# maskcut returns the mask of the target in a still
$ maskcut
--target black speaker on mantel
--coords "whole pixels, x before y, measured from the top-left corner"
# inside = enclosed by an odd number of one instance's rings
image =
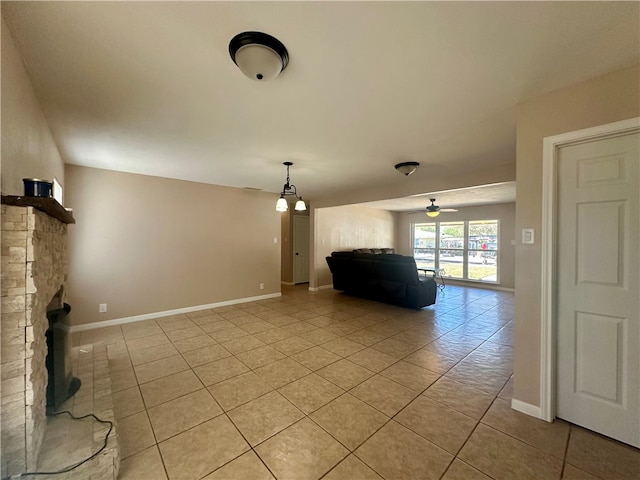
[[[77,392],[81,385],[80,379],[72,375],[70,357],[70,344],[69,327],[66,320],[72,307],[64,302],[63,308],[47,311],[47,317],[50,325],[46,333],[48,351],[46,359],[46,364],[48,372],[47,397],[47,414],[54,414],[63,403]]]

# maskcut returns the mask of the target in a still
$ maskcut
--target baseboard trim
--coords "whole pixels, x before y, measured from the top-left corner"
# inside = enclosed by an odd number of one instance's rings
[[[221,307],[280,297],[282,296],[281,292],[267,294],[258,296],[242,298],[202,305],[187,307],[171,310],[126,317],[87,324],[70,326],[70,333],[106,327],[125,324],[162,317],[193,312],[206,309]]]
[[[296,284],[292,282],[281,281],[282,286],[283,285],[289,286],[293,286]]]
[[[543,419],[542,416],[541,407],[533,405],[516,399],[512,399],[511,404],[511,408],[517,411],[525,414],[539,419]]]
[[[499,291],[503,291],[508,292],[515,293],[515,288],[501,287],[495,287],[494,289]]]
[[[333,289],[333,285],[331,284],[328,285],[324,285],[317,287],[309,287],[309,291],[313,292],[317,292],[321,290]]]
[[[453,285],[466,287],[479,288],[488,290],[492,290],[509,292],[514,293],[516,288],[504,287],[500,286],[499,284],[495,284],[465,280],[453,279],[445,276],[444,279],[447,285]]]

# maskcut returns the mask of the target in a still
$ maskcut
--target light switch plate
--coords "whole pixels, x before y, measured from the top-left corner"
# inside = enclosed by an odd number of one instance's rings
[[[522,229],[522,244],[534,244],[535,239],[534,236],[534,229],[530,228],[528,229]]]

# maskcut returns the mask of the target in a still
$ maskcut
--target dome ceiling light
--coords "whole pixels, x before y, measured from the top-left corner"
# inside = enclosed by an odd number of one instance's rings
[[[229,44],[229,53],[231,58],[247,78],[259,81],[266,81],[277,77],[287,66],[289,61],[289,57],[287,49],[279,40],[272,36],[261,32],[250,31],[241,33],[233,37]]]
[[[395,165],[395,169],[406,176],[408,176],[415,172],[420,164],[417,162],[403,162]]]

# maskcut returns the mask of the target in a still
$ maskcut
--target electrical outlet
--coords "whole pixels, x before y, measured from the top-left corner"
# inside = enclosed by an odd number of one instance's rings
[[[264,283],[260,283],[259,286],[259,287],[262,291],[265,287],[265,284]]]
[[[105,303],[101,304],[99,304],[99,313],[103,313],[107,312],[107,304]]]

